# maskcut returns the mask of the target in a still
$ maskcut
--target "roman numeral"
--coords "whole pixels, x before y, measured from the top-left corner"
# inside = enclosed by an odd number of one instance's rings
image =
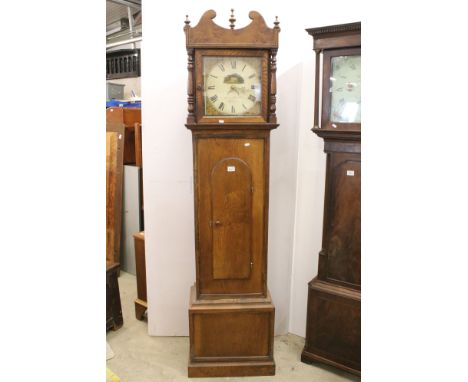
[[[248,108],[243,104],[242,105],[244,109],[246,109]]]
[[[222,112],[224,109],[224,104],[222,101],[219,106],[219,108]]]
[[[250,79],[254,77],[255,77],[255,73],[251,74],[248,78]]]
[[[255,96],[251,95],[249,95],[248,99],[253,102],[255,102],[256,98]]]
[[[236,107],[232,106],[231,111],[233,113],[235,113],[235,108]]]
[[[215,86],[214,85],[210,85],[209,87],[208,85],[208,89],[213,90],[215,89]]]
[[[211,97],[210,96],[210,100],[213,102],[214,102],[219,98],[217,97],[219,96],[215,95]]]
[[[242,69],[243,72],[246,66],[246,63]]]
[[[236,69],[236,61],[231,61],[231,65],[232,69]]]
[[[255,90],[254,89],[256,88],[255,85],[251,85],[251,89]]]
[[[224,66],[222,66],[224,65],[220,63],[219,65],[218,63],[218,65],[222,72],[223,71],[224,73],[225,69]]]
[[[209,76],[213,77],[214,78],[219,78],[217,76],[210,74]]]

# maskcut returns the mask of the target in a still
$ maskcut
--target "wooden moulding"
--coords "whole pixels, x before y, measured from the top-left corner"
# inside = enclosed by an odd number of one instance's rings
[[[346,47],[359,46],[361,45],[361,22],[353,22],[355,23],[341,24],[323,27],[305,29],[314,39],[314,49],[320,50],[322,49]]]
[[[211,130],[215,131],[234,130],[253,131],[258,130],[272,130],[277,128],[280,124],[272,123],[257,123],[259,124],[251,123],[247,124],[239,123],[229,123],[229,122],[222,125],[223,126],[208,123],[204,124],[197,123],[189,124],[184,125],[189,129],[193,131],[200,130]]]
[[[190,21],[186,20],[184,29],[186,36],[186,48],[247,48],[262,49],[267,48],[269,49],[278,47],[278,34],[280,30],[276,22],[274,28],[269,28],[266,24],[263,18],[258,12],[254,11],[249,12],[249,17],[252,21],[250,24],[243,28],[235,30],[233,22],[231,20],[231,30],[221,27],[212,21],[216,16],[215,10],[208,10],[202,16],[198,24],[194,27],[189,26]]]
[[[320,128],[313,128],[312,131],[320,137],[327,141],[327,140],[331,141],[335,140],[342,141],[349,141],[356,142],[354,141],[361,142],[361,130],[336,130]]]
[[[273,356],[274,315],[275,309],[269,294],[267,298],[227,298],[219,300],[197,300],[195,286],[192,286],[189,310],[190,342],[190,356],[188,370],[188,377],[219,377],[275,375],[275,364]]]

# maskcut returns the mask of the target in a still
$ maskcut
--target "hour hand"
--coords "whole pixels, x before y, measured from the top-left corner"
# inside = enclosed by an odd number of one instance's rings
[[[238,94],[236,95],[239,95],[239,90],[233,85],[232,84],[229,92],[234,91]]]

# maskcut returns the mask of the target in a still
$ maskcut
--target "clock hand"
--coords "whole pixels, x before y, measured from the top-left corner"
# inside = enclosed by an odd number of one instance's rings
[[[236,91],[239,96],[240,94],[240,92],[245,93],[247,90],[248,89],[244,86],[239,86],[235,87],[234,85],[230,86]]]
[[[228,92],[234,91],[238,94],[236,95],[239,95],[239,92],[237,88],[235,87],[233,86],[235,85],[231,85],[231,90]]]

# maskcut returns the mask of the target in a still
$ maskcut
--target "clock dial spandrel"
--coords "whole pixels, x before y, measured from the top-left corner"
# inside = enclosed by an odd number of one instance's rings
[[[261,103],[262,61],[261,57],[217,56],[204,56],[203,61],[204,101],[204,111],[206,116],[257,116],[261,115]]]
[[[361,55],[351,55],[349,56],[337,56],[331,58],[330,91],[331,95],[330,110],[330,121],[341,123],[361,123]]]

